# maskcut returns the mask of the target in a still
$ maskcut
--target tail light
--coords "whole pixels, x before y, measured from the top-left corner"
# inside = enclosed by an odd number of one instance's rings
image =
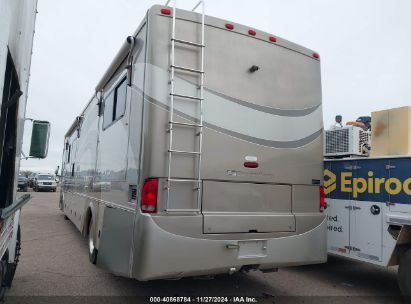
[[[320,57],[320,55],[318,53],[314,52],[312,56],[314,57],[312,58],[319,59]]]
[[[319,189],[319,202],[320,212],[323,212],[325,209],[325,195],[323,186],[320,186]]]
[[[144,213],[155,213],[157,210],[157,201],[158,183],[158,179],[147,179],[143,185],[141,201],[141,211]]]

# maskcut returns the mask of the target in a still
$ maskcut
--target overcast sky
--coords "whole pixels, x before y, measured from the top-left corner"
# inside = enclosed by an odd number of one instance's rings
[[[321,57],[324,120],[326,128],[332,124],[336,114],[342,114],[344,120],[352,120],[362,115],[370,115],[371,111],[400,106],[411,105],[411,1],[403,0],[333,0],[207,0],[206,14],[246,25],[268,32],[319,52]],[[80,113],[93,93],[96,85],[127,36],[133,33],[151,5],[164,2],[146,0],[39,0],[27,111],[28,117],[50,121],[52,127],[49,154],[46,160],[21,160],[22,169],[49,171],[60,165],[64,135],[76,116]],[[27,122],[23,150],[28,151],[30,128]],[[186,7],[193,6],[197,1],[179,0],[179,6]]]

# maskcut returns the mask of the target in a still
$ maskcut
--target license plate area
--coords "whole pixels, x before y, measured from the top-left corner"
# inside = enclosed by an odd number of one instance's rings
[[[267,255],[267,240],[255,240],[251,241],[239,241],[238,243],[239,247],[238,254],[238,258],[259,258],[266,257]]]

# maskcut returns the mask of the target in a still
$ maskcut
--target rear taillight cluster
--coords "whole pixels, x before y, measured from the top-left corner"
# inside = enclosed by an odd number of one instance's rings
[[[157,211],[157,203],[158,183],[158,179],[151,178],[153,179],[147,179],[144,184],[143,187],[141,197],[141,211],[144,213],[156,213]]]
[[[323,186],[320,186],[319,189],[319,206],[320,212],[323,212],[325,209],[326,208],[325,203],[325,195]]]

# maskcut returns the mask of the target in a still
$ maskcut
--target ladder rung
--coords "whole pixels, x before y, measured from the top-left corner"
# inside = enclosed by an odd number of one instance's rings
[[[171,64],[171,68],[177,69],[179,70],[191,72],[196,73],[202,74],[205,72],[203,71],[194,69],[180,66],[172,65]]]
[[[194,151],[190,151],[174,150],[168,150],[168,152],[172,153],[185,154],[189,154],[200,155],[201,153],[202,152]]]
[[[167,179],[167,181],[174,182],[180,182],[195,183],[201,183],[201,180],[195,180],[183,179],[179,179],[169,178],[171,179]]]
[[[190,127],[196,127],[201,128],[204,126],[202,125],[192,123],[176,122],[170,121],[169,123],[172,125],[176,125]]]
[[[179,43],[188,45],[193,46],[200,47],[204,47],[206,46],[200,43],[193,42],[180,39],[174,38],[172,38],[172,40]]]
[[[164,211],[167,213],[180,212],[195,212],[199,213],[200,211],[200,209],[169,209]]]
[[[185,95],[183,94],[171,93],[169,94],[175,97],[185,98],[188,99],[201,101],[205,99],[204,98],[193,96]]]

